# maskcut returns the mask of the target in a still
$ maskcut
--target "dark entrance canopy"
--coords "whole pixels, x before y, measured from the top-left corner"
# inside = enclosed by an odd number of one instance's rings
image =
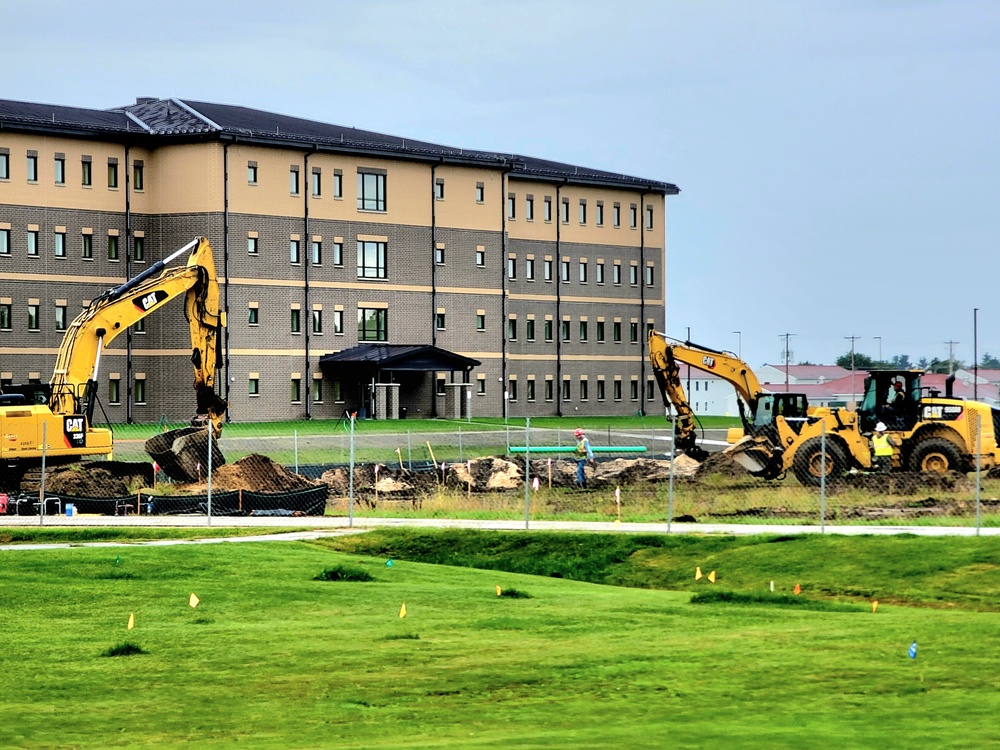
[[[373,343],[366,343],[355,347],[322,356],[319,361],[320,367],[327,376],[334,377],[341,374],[344,370],[376,372],[382,371],[437,372],[467,372],[480,365],[480,361],[451,352],[431,345],[408,345]]]

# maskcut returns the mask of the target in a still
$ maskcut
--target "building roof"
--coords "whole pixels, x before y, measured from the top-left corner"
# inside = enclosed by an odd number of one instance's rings
[[[390,371],[465,371],[481,365],[480,361],[431,345],[408,345],[373,343],[367,343],[326,355],[319,359],[319,366],[332,374],[344,366],[359,368]]]
[[[162,143],[197,140],[241,141],[268,146],[323,152],[380,154],[394,158],[441,163],[486,166],[506,171],[514,178],[619,187],[666,195],[677,195],[680,189],[669,183],[515,154],[458,148],[306,119],[240,106],[171,98],[139,97],[135,104],[102,110],[4,100],[0,100],[0,129],[27,132],[42,132],[83,138],[104,139],[115,136],[153,148]]]
[[[787,370],[789,377],[799,380],[821,380],[828,381],[837,379],[850,374],[851,370],[835,365],[823,365],[800,364],[796,365],[788,365]],[[764,367],[769,367],[781,372],[783,377],[786,370],[786,365],[777,365],[765,364]],[[856,373],[861,371],[856,369]]]

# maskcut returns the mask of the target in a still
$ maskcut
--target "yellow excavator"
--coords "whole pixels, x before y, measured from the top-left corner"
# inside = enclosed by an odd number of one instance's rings
[[[736,355],[684,341],[673,340],[658,331],[649,332],[649,357],[666,409],[676,409],[675,447],[700,461],[708,455],[697,443],[697,426],[680,377],[681,363],[717,376],[734,386],[743,427],[729,430],[725,453],[755,476],[773,480],[791,470],[802,484],[817,486],[823,477],[834,478],[851,469],[867,470],[873,467],[868,437],[878,422],[883,422],[896,443],[892,460],[893,470],[928,471],[969,471],[978,465],[984,469],[1000,464],[996,435],[1000,428],[1000,412],[983,403],[957,399],[920,386],[920,371],[874,370],[865,381],[864,396],[857,411],[836,407],[810,407],[805,394],[786,392],[766,393],[752,369]],[[904,398],[890,406],[890,394],[896,390],[892,384],[901,383]]]
[[[225,325],[212,249],[207,239],[199,237],[117,288],[109,290],[93,301],[69,326],[61,344],[49,385],[8,386],[0,396],[0,488],[16,492],[25,473],[41,465],[43,454],[50,465],[74,462],[86,457],[113,456],[112,430],[92,425],[97,398],[98,376],[103,351],[117,336],[176,297],[186,294],[186,313],[190,328],[197,410],[191,426],[157,435],[146,443],[146,450],[169,476],[181,481],[197,481],[197,464],[206,465],[210,441],[215,466],[226,462],[215,440],[209,440],[209,430],[218,438],[228,404],[214,392],[218,334]],[[190,251],[186,264],[169,268],[169,264]]]

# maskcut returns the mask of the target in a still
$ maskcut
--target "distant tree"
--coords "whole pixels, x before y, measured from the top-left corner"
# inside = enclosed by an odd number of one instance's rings
[[[893,356],[888,365],[893,369],[913,369],[914,365],[910,360],[909,356],[905,354],[902,354]]]
[[[816,364],[809,361],[801,361],[797,363],[797,364],[801,366],[812,366]],[[998,365],[998,368],[1000,368],[1000,365]]]
[[[867,370],[876,369],[878,363],[874,358],[859,352],[855,352],[853,357],[854,361],[854,369],[859,370]],[[841,367],[850,369],[852,364],[852,354],[848,352],[837,358],[836,364]]]
[[[1000,359],[988,353],[983,354],[979,367],[986,369],[1000,369]]]
[[[929,363],[926,357],[921,357],[917,363],[917,368],[921,370],[927,372],[929,365]]]

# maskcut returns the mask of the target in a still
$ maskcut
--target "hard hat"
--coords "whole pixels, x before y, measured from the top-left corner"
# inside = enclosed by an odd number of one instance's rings
[[[584,435],[585,434],[583,429],[581,428],[577,428],[574,433],[575,437],[580,437]]]
[[[875,431],[879,432],[883,432],[887,430],[887,429],[886,425],[882,422],[878,422],[875,427]]]

